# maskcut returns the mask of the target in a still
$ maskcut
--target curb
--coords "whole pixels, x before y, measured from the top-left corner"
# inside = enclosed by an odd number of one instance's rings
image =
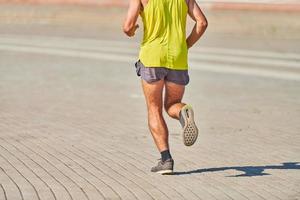
[[[26,0],[28,1],[22,0],[0,0],[0,6],[1,4],[18,5],[75,5],[90,6],[109,7],[125,7],[129,4],[124,1],[116,0],[104,1],[106,0],[101,1],[93,0],[86,1],[88,0]]]
[[[228,10],[263,11],[267,11],[290,12],[300,12],[300,3],[290,3],[286,4],[272,3],[246,3],[224,2],[202,2],[204,3],[198,2],[201,8],[212,10]],[[1,3],[8,4],[22,4],[51,5],[77,5],[88,6],[111,7],[121,7],[123,8],[128,6],[128,1],[122,0],[83,0],[26,0],[28,1],[22,0],[0,0],[0,5]]]

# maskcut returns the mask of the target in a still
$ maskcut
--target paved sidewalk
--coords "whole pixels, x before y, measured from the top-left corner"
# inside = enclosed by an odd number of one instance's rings
[[[151,173],[150,168],[156,164],[159,155],[154,146],[147,127],[145,107],[139,80],[135,75],[133,64],[136,44],[122,41],[118,41],[49,37],[32,36],[31,40],[18,36],[2,36],[0,44],[0,199],[9,200],[59,200],[142,199],[178,199],[229,200],[260,199],[295,200],[300,198],[300,149],[299,145],[300,81],[292,79],[284,75],[289,67],[298,68],[292,64],[299,59],[299,55],[283,54],[277,58],[284,65],[280,76],[272,76],[272,69],[263,72],[245,73],[226,68],[226,64],[216,67],[213,62],[195,58],[191,64],[191,81],[184,100],[194,105],[197,122],[200,128],[199,141],[189,149],[183,145],[179,122],[166,117],[169,125],[171,149],[175,160],[175,174],[171,176],[163,176]],[[274,53],[263,53],[239,50],[241,59],[236,65],[249,65],[249,59],[254,56],[253,63],[261,67],[270,64],[275,71],[277,67],[272,65]],[[224,49],[219,49],[220,62],[229,62],[231,51]],[[193,52],[209,56],[209,48],[198,49],[194,47]],[[260,56],[271,57],[268,61]]]

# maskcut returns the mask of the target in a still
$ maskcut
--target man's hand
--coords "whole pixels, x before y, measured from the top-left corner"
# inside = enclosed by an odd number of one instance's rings
[[[136,22],[141,8],[141,4],[140,0],[130,0],[127,16],[123,25],[123,29],[124,33],[130,37],[134,36],[135,34],[135,32],[139,27],[138,23],[137,25]]]
[[[125,33],[130,37],[133,37],[135,35],[135,31],[139,28],[139,26],[137,23],[132,29]],[[125,31],[124,30],[124,32],[125,32]]]

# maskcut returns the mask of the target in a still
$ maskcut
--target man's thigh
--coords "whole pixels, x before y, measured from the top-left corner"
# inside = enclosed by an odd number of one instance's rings
[[[162,110],[162,98],[163,90],[165,82],[164,80],[154,81],[156,82],[149,83],[142,79],[142,86],[146,101],[148,108],[149,109],[153,108]]]

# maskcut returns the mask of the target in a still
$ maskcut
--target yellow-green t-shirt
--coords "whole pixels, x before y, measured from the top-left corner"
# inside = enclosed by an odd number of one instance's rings
[[[186,41],[186,20],[188,8],[185,0],[149,0],[143,11],[140,14],[142,18],[144,27],[144,35],[139,54],[139,58],[146,67],[164,67],[177,70],[188,70],[188,65],[187,61],[188,53]]]

